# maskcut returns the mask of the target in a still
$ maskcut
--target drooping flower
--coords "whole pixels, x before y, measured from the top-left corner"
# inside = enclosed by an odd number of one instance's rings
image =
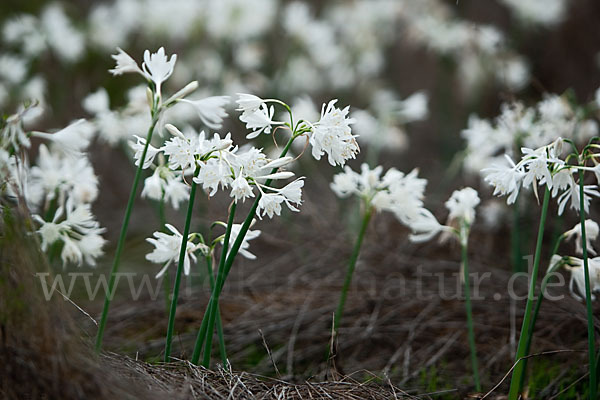
[[[257,215],[261,218],[266,214],[270,219],[275,215],[279,216],[281,212],[281,205],[285,200],[285,196],[275,193],[265,193],[260,198],[257,211]]]
[[[58,149],[71,156],[79,156],[89,145],[94,129],[85,119],[80,119],[54,133],[48,133],[36,131],[32,133],[35,136],[50,140],[56,144]]]
[[[348,159],[354,159],[359,150],[359,147],[351,131],[350,125],[355,122],[353,118],[348,118],[349,108],[348,106],[343,109],[335,107],[336,99],[330,101],[327,105],[323,104],[321,114],[320,120],[313,125],[312,134],[309,141],[312,146],[312,154],[315,159],[319,160],[325,152],[328,156],[328,161],[333,166],[338,165],[343,166]]]
[[[494,188],[493,194],[501,196],[508,195],[507,203],[511,204],[515,202],[525,175],[524,171],[515,165],[511,158],[506,155],[506,158],[510,165],[508,166],[493,165],[492,167],[483,169],[482,172],[485,176],[485,181],[491,184]]]
[[[222,127],[223,119],[228,115],[224,108],[229,102],[229,96],[213,96],[197,100],[192,100],[182,99],[181,102],[191,105],[195,109],[203,124],[212,129],[218,129]]]
[[[596,255],[596,252],[591,243],[596,240],[600,232],[599,225],[594,221],[590,219],[585,219],[586,243],[586,247],[588,252],[593,255]],[[564,233],[565,240],[569,240],[574,238],[576,247],[576,252],[579,254],[583,254],[582,241],[582,236],[581,225],[582,224],[578,223],[571,229]]]
[[[449,199],[445,204],[449,211],[449,220],[454,220],[459,219],[470,225],[473,221],[475,217],[475,208],[480,202],[478,194],[476,190],[467,186],[466,188],[460,190],[454,191]]]
[[[129,55],[124,51],[121,48],[117,47],[118,53],[111,56],[116,62],[115,68],[109,70],[109,72],[116,76],[125,73],[138,73],[144,75],[143,71],[139,67],[136,61]]]
[[[103,254],[102,248],[106,241],[99,235],[105,231],[94,218],[91,212],[91,208],[90,204],[81,204],[75,205],[70,198],[65,205],[58,208],[52,220],[46,221],[38,215],[33,216],[34,220],[40,224],[38,231],[42,240],[41,249],[45,251],[55,242],[61,241],[63,245],[61,252],[61,257],[64,266],[70,262],[80,265],[85,261],[89,266],[95,266],[95,259]]]
[[[255,95],[249,94],[238,93],[238,98],[235,102],[239,105],[238,111],[242,111],[243,113],[248,112],[253,112],[260,108],[261,105],[264,104],[264,100]]]
[[[137,141],[137,143],[129,142],[130,147],[135,151],[134,155],[135,165],[139,166],[143,153],[144,149],[146,145],[146,139],[138,136],[134,135]],[[143,164],[142,169],[146,169],[153,163],[155,156],[162,150],[157,148],[148,143],[145,159]]]
[[[255,255],[248,250],[250,246],[249,241],[258,238],[262,232],[259,230],[253,230],[249,229],[246,233],[239,248],[239,254],[251,260],[257,259]],[[242,224],[232,224],[231,231],[228,248],[228,255],[240,232]],[[255,224],[256,220],[252,220],[250,227],[251,227]],[[224,240],[223,236],[220,241],[222,245]],[[226,226],[225,224],[222,225]]]
[[[154,238],[148,238],[145,240],[155,246],[154,250],[150,253],[146,255],[146,259],[154,263],[164,264],[163,268],[157,273],[156,278],[158,279],[164,274],[171,263],[178,262],[183,239],[181,234],[173,225],[167,224],[165,226],[172,234],[163,233],[158,231],[153,233]],[[206,246],[202,244],[195,244],[188,239],[186,246],[186,250],[184,258],[184,274],[189,276],[191,261],[197,262],[195,252],[200,249],[205,252]]]
[[[282,122],[273,121],[274,111],[274,106],[268,107],[264,102],[259,108],[253,111],[246,111],[238,118],[246,124],[246,128],[253,131],[245,137],[248,139],[252,139],[260,135],[261,133],[270,134],[271,132],[272,125],[279,125],[284,123]]]

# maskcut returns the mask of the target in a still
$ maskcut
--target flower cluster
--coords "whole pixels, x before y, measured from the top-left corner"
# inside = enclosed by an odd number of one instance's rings
[[[573,140],[579,143],[584,142],[598,133],[598,127],[595,120],[583,117],[582,109],[570,103],[565,96],[551,95],[545,95],[544,99],[532,107],[527,107],[521,102],[506,103],[501,106],[501,114],[493,121],[481,119],[474,115],[469,118],[468,127],[461,132],[467,144],[464,166],[467,171],[478,174],[482,169],[492,164],[498,163],[503,154],[514,155],[515,150],[523,146],[529,148],[538,148],[552,142],[560,137]],[[587,108],[598,109],[598,104],[592,103]]]
[[[506,156],[508,162],[501,165],[497,165],[481,170],[485,177],[485,181],[494,186],[494,194],[502,196],[508,195],[508,204],[514,203],[521,187],[532,187],[536,194],[538,185],[544,185],[550,191],[553,198],[558,196],[558,214],[562,215],[567,204],[570,200],[570,207],[576,211],[580,212],[580,191],[579,184],[572,175],[582,169],[595,171],[600,168],[582,167],[568,164],[562,159],[563,153],[563,140],[559,138],[550,144],[536,149],[521,148],[523,155],[520,161],[515,164],[510,157]],[[584,212],[588,212],[592,197],[600,197],[597,184],[584,185]]]
[[[98,180],[85,151],[91,139],[92,131],[90,124],[84,120],[77,120],[66,127],[53,133],[37,132],[26,132],[25,127],[28,115],[35,113],[36,104],[31,104],[5,120],[0,131],[0,177],[3,183],[0,189],[0,196],[11,202],[17,202],[27,207],[34,215],[34,220],[39,226],[37,232],[41,236],[43,252],[60,245],[63,266],[70,262],[80,265],[85,261],[89,265],[95,265],[95,259],[103,253],[102,248],[106,241],[99,235],[105,231],[95,220],[91,212],[91,203],[96,200],[98,193]],[[31,167],[25,152],[31,145],[30,136],[35,136],[46,140],[48,144],[43,143],[38,146],[38,162]]]
[[[102,248],[106,241],[99,235],[104,232],[104,228],[100,228],[99,223],[92,217],[90,204],[82,204],[76,205],[70,198],[64,206],[58,207],[51,221],[47,221],[37,214],[33,215],[34,220],[40,224],[38,232],[42,241],[41,246],[43,251],[47,251],[50,247],[56,243],[62,244],[61,257],[64,266],[69,262],[74,263],[80,266],[84,260],[88,265],[95,266],[95,259],[103,254]]]
[[[335,106],[337,99],[331,100],[328,104],[323,104],[319,120],[315,122],[302,119],[298,121],[296,126],[291,126],[292,122],[278,121],[273,120],[274,114],[274,108],[272,104],[269,108],[268,103],[275,103],[283,105],[291,114],[291,109],[283,102],[273,99],[262,99],[252,94],[239,94],[236,102],[240,105],[237,111],[241,111],[240,120],[246,124],[246,128],[253,131],[246,138],[253,138],[264,132],[269,135],[273,126],[286,126],[293,131],[297,128],[298,134],[305,134],[309,136],[309,143],[311,144],[313,157],[318,160],[327,153],[328,161],[332,166],[338,165],[343,166],[347,160],[355,158],[360,149],[350,126],[355,120],[349,117],[349,106],[342,109]]]
[[[554,254],[551,259],[549,270],[554,271],[557,267],[562,266],[571,273],[569,288],[573,297],[580,301],[585,301],[580,295],[585,295],[585,286],[584,267],[583,260],[577,257]],[[586,241],[585,245],[589,254],[596,255],[596,252],[592,246],[592,242],[596,241],[600,233],[600,229],[597,223],[590,219],[585,220]],[[592,292],[600,290],[600,257],[588,258],[589,275]],[[579,255],[583,254],[582,245],[583,247],[581,228],[581,224],[579,223],[571,229],[562,234],[558,240],[569,240],[574,239],[575,243],[575,253]],[[579,294],[574,291],[576,285]],[[592,293],[592,298],[594,301],[595,297]]]
[[[418,216],[420,210],[423,206],[424,191],[427,181],[417,176],[418,172],[416,168],[407,175],[394,168],[389,169],[382,177],[383,167],[379,166],[371,170],[367,164],[361,164],[361,174],[353,171],[350,167],[346,166],[343,172],[335,175],[331,184],[331,188],[339,197],[343,198],[353,195],[359,196],[365,203],[367,207],[372,207],[377,211],[389,211],[394,213],[400,221],[407,224]]]
[[[155,246],[154,250],[150,253],[146,255],[146,259],[154,263],[164,264],[163,268],[157,273],[156,278],[160,278],[164,274],[171,263],[178,262],[183,238],[181,233],[172,225],[166,223],[165,227],[172,233],[170,234],[158,231],[153,233],[153,237],[145,239],[150,243]],[[200,252],[204,255],[209,254],[209,248],[204,243],[200,242],[194,243],[194,238],[201,238],[200,234],[192,233],[188,235],[184,260],[184,274],[189,275],[191,267],[191,260],[197,262],[196,252]]]

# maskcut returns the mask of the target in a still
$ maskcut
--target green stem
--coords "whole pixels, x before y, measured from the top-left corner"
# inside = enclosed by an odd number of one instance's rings
[[[366,209],[356,241],[349,262],[337,309],[334,316],[334,335],[337,335],[340,322],[342,317],[348,290],[350,286],[353,274],[363,240],[370,220],[372,216],[373,211],[369,204],[366,204],[367,209]]]
[[[534,332],[536,322],[548,282],[552,276],[551,274],[557,270],[562,264],[561,262],[551,265],[543,279],[542,282],[540,294],[537,298],[531,321],[529,334],[527,338],[525,354],[529,354]],[[565,236],[561,235],[557,240],[553,249],[550,259],[556,254],[561,243]],[[519,392],[523,389],[525,374],[522,374],[520,379]],[[523,359],[521,362],[525,371],[527,367],[528,359]]]
[[[224,283],[233,264],[234,260],[255,216],[261,196],[259,192],[248,214],[241,227],[237,237],[231,248],[225,261],[223,273],[219,273],[205,313],[202,322],[198,335],[192,361],[192,363],[197,364],[199,359],[200,349],[207,336],[207,332],[214,332],[214,321],[211,325],[209,322],[210,314],[214,312],[218,305],[218,299],[224,285]],[[280,154],[280,158],[286,155],[293,141],[297,136],[293,134]],[[272,180],[266,180],[265,185],[269,186]],[[206,357],[207,357],[210,362],[210,351]],[[208,363],[203,361],[203,364],[206,368]],[[275,173],[278,169],[273,169],[271,173]]]
[[[595,333],[593,319],[593,312],[591,296],[591,292],[589,272],[587,248],[586,241],[585,221],[584,196],[584,172],[580,168],[579,173],[580,199],[581,232],[581,236],[583,255],[584,270],[586,298],[587,320],[588,336],[589,368],[590,399],[596,399],[597,387],[596,362],[595,357]]]
[[[158,120],[158,113],[153,110],[152,115],[152,121],[147,133],[146,141],[139,164],[137,168],[127,204],[123,221],[110,275],[108,286],[96,339],[95,347],[96,353],[101,350],[104,332],[111,301],[113,296],[113,292],[117,273],[119,267],[121,254],[123,250],[125,238],[128,230],[128,226],[141,175],[147,152],[148,147],[151,141],[153,132]]]
[[[509,400],[517,400],[519,393],[519,386],[522,378],[521,377],[524,372],[524,364],[520,362],[522,358],[526,356],[526,344],[530,329],[532,309],[532,304],[535,297],[535,290],[540,261],[544,230],[547,215],[550,193],[546,185],[544,196],[536,246],[533,267],[529,285],[529,289],[524,317],[518,344],[516,356],[516,364],[513,370],[509,393]]]
[[[471,363],[476,391],[481,391],[481,388],[479,376],[477,354],[475,340],[470,291],[470,284],[468,264],[468,229],[463,221],[461,229],[461,255],[463,266],[463,273],[465,292],[465,304],[467,317],[468,337],[470,352]]]
[[[203,365],[208,368],[210,361],[212,346],[212,342],[214,330],[215,319],[219,315],[218,296],[221,292],[218,292],[216,297],[211,296],[211,301],[214,302],[215,306],[209,309],[208,323],[207,327],[211,329],[207,331],[208,335],[206,337],[204,345]],[[234,202],[230,206],[229,216],[224,239],[223,244],[221,257],[219,261],[219,266],[217,274],[217,282],[222,282],[224,279],[223,275],[225,270],[224,266],[226,261],[234,218],[236,209],[236,203]],[[214,283],[212,287],[214,295],[216,285]]]
[[[511,232],[511,241],[512,255],[513,259],[512,262],[513,272],[521,272],[522,270],[521,238],[520,237],[520,217],[519,200],[518,196],[513,206],[513,220]]]
[[[219,307],[218,303],[220,292],[220,290],[215,297],[211,296],[214,306],[209,311],[208,326],[210,330],[208,330],[204,346],[203,365],[207,368],[209,367],[212,347],[212,342],[216,317],[219,313]],[[217,274],[217,282],[224,282],[224,278],[223,276],[225,269],[224,265],[226,261],[228,248],[233,224],[236,207],[236,203],[234,201],[230,208],[229,216],[225,235],[223,245],[221,257],[219,261],[219,266]],[[214,288],[216,287],[216,283],[213,287],[213,294],[215,293]]]
[[[184,230],[182,234],[182,239],[178,263],[173,290],[172,294],[166,339],[164,359],[165,363],[170,361],[170,356],[175,319],[181,276],[183,272],[184,262],[187,250],[187,246],[190,227],[197,186],[193,179],[192,180],[189,201]],[[194,178],[198,176],[200,170],[200,166],[196,166]]]
[[[223,365],[223,367],[226,367],[228,363],[224,338],[222,322],[220,312],[220,311],[217,307],[217,314],[216,318],[217,332],[219,340],[219,350]],[[214,288],[214,278],[212,266],[212,258],[209,254],[206,258],[207,271],[209,277],[209,281],[211,292]]]
[[[163,276],[163,283],[165,303],[166,314],[169,315],[170,307],[170,277],[168,269]],[[163,231],[165,230],[166,220],[164,208],[165,208],[164,201],[164,192],[161,199],[158,203],[158,209],[160,226],[160,230]]]

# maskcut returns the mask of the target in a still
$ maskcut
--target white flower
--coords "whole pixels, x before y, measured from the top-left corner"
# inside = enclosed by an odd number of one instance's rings
[[[177,177],[172,175],[167,178],[167,182],[164,188],[165,197],[165,201],[170,201],[172,206],[175,210],[179,210],[179,204],[189,198],[189,186],[182,181],[181,174]]]
[[[137,139],[137,143],[129,142],[130,147],[135,151],[134,156],[136,166],[139,166],[143,153],[144,149],[146,145],[146,139],[135,135],[133,136]],[[162,150],[152,146],[151,144],[148,144],[144,162],[142,169],[146,169],[153,163],[155,156]]]
[[[263,104],[264,104],[264,100],[252,94],[248,94],[238,93],[238,98],[235,102],[240,106],[236,111],[248,112],[252,112],[256,110]]]
[[[559,191],[565,190],[569,188],[574,182],[571,168],[566,168],[561,170],[554,174],[552,178],[552,190],[551,194],[555,198]]]
[[[201,165],[199,173],[197,177],[193,178],[194,182],[198,184],[202,184],[205,191],[210,189],[209,196],[213,196],[217,191],[219,187],[225,188],[232,182],[231,171],[228,165],[223,160],[211,158],[205,163]]]
[[[246,128],[253,131],[245,137],[248,139],[252,139],[263,133],[267,134],[271,133],[271,125],[282,124],[282,122],[273,121],[274,111],[274,106],[269,107],[263,103],[259,108],[253,111],[246,111],[238,118],[246,124]]]
[[[181,102],[192,105],[191,106],[195,109],[203,123],[208,127],[212,129],[218,129],[222,127],[223,119],[228,115],[224,108],[229,102],[229,96],[213,96],[198,100],[192,100],[182,99]]]
[[[586,247],[588,252],[593,255],[596,255],[596,251],[592,246],[592,241],[596,240],[600,232],[599,224],[590,219],[585,219],[586,243]],[[581,224],[577,223],[573,228],[564,233],[565,240],[569,240],[574,237],[575,238],[576,252],[579,254],[583,254]]]
[[[34,131],[32,135],[53,141],[58,147],[58,149],[69,155],[74,156],[80,155],[88,146],[89,144],[94,130],[90,123],[83,119],[79,119],[66,127],[52,134],[48,133]]]
[[[558,197],[558,202],[559,206],[558,211],[558,215],[562,215],[568,201],[571,200],[571,208],[577,212],[580,212],[580,189],[579,184],[572,180],[569,185],[569,188]],[[589,205],[591,201],[592,196],[596,197],[600,197],[600,192],[598,192],[598,186],[594,185],[584,185],[584,212],[587,213],[589,212]]]
[[[300,178],[288,184],[282,188],[277,190],[277,192],[284,197],[284,200],[289,209],[293,211],[298,212],[299,210],[291,204],[300,205],[302,201],[301,198],[302,192],[302,188],[304,185],[304,179]]]
[[[118,53],[111,56],[117,63],[115,68],[108,70],[114,75],[120,75],[124,73],[139,73],[142,75],[144,75],[143,71],[139,67],[136,61],[124,51],[121,48],[117,47]]]
[[[418,121],[422,120],[426,118],[428,114],[428,100],[427,96],[424,92],[420,91],[413,94],[404,100],[400,104],[400,109],[399,113],[404,122],[409,122]]]
[[[243,203],[247,197],[255,197],[251,187],[248,183],[245,177],[240,175],[232,181],[231,186],[231,192],[230,196],[235,198],[236,203],[241,199]]]
[[[344,198],[356,193],[360,193],[360,192],[357,186],[358,178],[358,174],[353,171],[349,166],[345,166],[343,172],[337,174],[333,176],[333,181],[330,185],[331,188],[338,197]]]
[[[239,254],[247,258],[252,260],[257,259],[255,255],[248,251],[249,246],[250,246],[248,242],[260,236],[261,232],[260,230],[251,230],[249,229],[246,233],[242,242],[239,249]],[[228,248],[228,255],[240,232],[242,224],[233,224],[231,230]],[[256,220],[253,220],[250,225],[251,228],[255,224]],[[224,236],[221,242],[221,244],[224,240]]]
[[[109,99],[107,91],[103,88],[99,88],[96,92],[90,94],[84,98],[82,105],[85,110],[89,113],[94,115],[103,113],[109,111]]]
[[[106,241],[99,235],[105,231],[94,219],[89,204],[83,204],[75,205],[73,201],[69,199],[64,207],[58,207],[51,222],[44,221],[38,214],[33,216],[34,220],[41,225],[38,231],[42,239],[42,250],[46,251],[48,247],[57,241],[62,241],[63,245],[61,256],[64,265],[70,262],[81,265],[84,260],[90,266],[95,266],[95,259],[103,254],[102,247]],[[64,214],[66,209],[66,218],[60,222]]]
[[[157,273],[156,278],[160,278],[166,271],[169,266],[172,262],[178,263],[182,242],[182,235],[173,225],[167,224],[164,226],[172,233],[171,235],[158,231],[153,233],[154,238],[145,239],[156,247],[151,253],[146,255],[146,259],[154,263],[165,263],[162,269]],[[189,276],[190,270],[190,257],[195,263],[197,260],[194,252],[200,247],[189,241],[186,242],[186,250],[184,258],[184,274]]]
[[[154,171],[152,175],[144,180],[144,187],[141,194],[141,198],[148,198],[160,201],[163,197],[163,192],[164,188],[163,180],[160,175],[160,167]]]
[[[509,195],[507,202],[509,204],[513,204],[516,200],[525,174],[521,169],[516,166],[510,157],[505,155],[510,164],[509,166],[505,166],[493,165],[492,167],[483,169],[481,172],[485,174],[484,180],[494,186],[494,190],[493,194],[502,196]]]
[[[575,257],[568,257],[568,264],[564,267],[571,272],[571,277],[569,287],[571,293],[573,297],[580,301],[584,301],[584,298],[575,293],[574,288],[574,284],[576,285],[578,290],[581,295],[585,295],[586,290],[583,260]],[[600,290],[600,257],[596,257],[588,259],[588,264],[590,283],[590,288],[593,293]],[[595,301],[596,296],[592,293],[591,299]]]
[[[106,240],[96,233],[89,233],[85,235],[76,243],[86,263],[91,266],[97,265],[95,259],[103,255],[104,254],[102,248],[106,242]]]
[[[460,190],[454,191],[449,199],[445,204],[449,211],[449,219],[452,220],[459,219],[470,225],[473,221],[475,217],[475,208],[480,202],[478,194],[476,190],[469,187],[467,187]]]
[[[354,158],[359,151],[358,145],[354,137],[351,132],[350,124],[354,123],[354,119],[348,118],[349,106],[342,110],[335,107],[336,100],[332,100],[327,105],[323,104],[321,113],[321,117],[319,121],[313,125],[312,134],[310,138],[310,143],[312,146],[312,154],[315,159],[319,160],[324,153],[327,153],[329,163],[334,166],[337,165],[343,166],[346,160]]]
[[[153,81],[156,86],[156,92],[160,98],[161,95],[161,84],[168,79],[173,72],[177,57],[174,53],[168,61],[163,46],[157,52],[151,54],[149,50],[145,50],[144,55],[144,61],[142,66],[145,76],[152,81]]]
[[[179,169],[184,170],[191,167],[194,167],[196,163],[196,156],[198,155],[199,139],[195,134],[190,137],[184,138],[178,137],[174,137],[167,141],[164,146],[160,148],[168,158],[168,164],[170,169],[175,170]]]
[[[440,224],[433,214],[428,210],[424,208],[421,208],[415,218],[410,222],[409,227],[413,232],[409,237],[410,240],[414,242],[424,242],[431,239],[441,232],[450,230],[452,229],[444,225]]]
[[[275,215],[279,216],[281,211],[281,203],[285,201],[285,197],[279,194],[273,193],[269,193],[267,194],[263,194],[259,201],[257,215],[261,218],[266,214],[270,219]]]

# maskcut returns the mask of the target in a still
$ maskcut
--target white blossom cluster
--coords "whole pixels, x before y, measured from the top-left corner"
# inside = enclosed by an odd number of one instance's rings
[[[24,127],[27,122],[27,115],[35,110],[36,105],[32,104],[6,119],[0,132],[0,179],[3,183],[0,189],[0,198],[8,204],[18,203],[28,208],[39,227],[36,233],[40,236],[42,251],[48,251],[52,248],[60,249],[60,256],[64,265],[69,263],[95,265],[97,257],[103,255],[102,248],[105,242],[101,235],[104,231],[91,213],[91,204],[96,200],[98,193],[98,180],[85,152],[94,130],[86,120],[77,120],[61,130],[51,133],[33,131],[28,133]],[[36,164],[30,166],[26,153],[31,146],[30,136],[45,139],[49,145],[43,143],[38,146],[38,158]]]
[[[555,25],[563,21],[567,13],[569,4],[568,0],[501,0],[519,19],[526,23],[548,26]]]
[[[379,166],[371,170],[367,164],[362,164],[360,174],[354,171],[346,165],[343,172],[335,175],[331,187],[338,197],[343,198],[355,195],[362,199],[367,207],[373,207],[377,212],[386,211],[394,213],[398,219],[407,225],[418,216],[423,204],[424,192],[427,181],[418,177],[416,168],[407,175],[394,168],[390,168],[382,177],[383,167]]]
[[[41,9],[39,15],[27,14],[8,15],[1,29],[6,50],[0,54],[0,105],[25,99],[36,99],[44,104],[49,78],[44,70],[37,71],[35,66],[50,53],[68,68],[75,68],[88,51],[104,51],[129,44],[138,39],[164,42],[193,49],[178,61],[181,67],[172,79],[177,85],[197,78],[210,91],[218,90],[227,94],[242,92],[318,95],[325,89],[355,91],[369,106],[369,114],[356,117],[362,127],[377,120],[380,131],[389,132],[385,136],[397,149],[405,146],[406,139],[400,126],[378,112],[378,92],[391,86],[379,78],[386,67],[387,53],[400,36],[455,60],[460,78],[467,90],[491,75],[510,88],[520,88],[529,81],[526,63],[510,47],[502,32],[492,27],[463,20],[441,0],[408,1],[380,0],[325,3],[318,11],[307,1],[256,0],[251,3],[241,0],[177,0],[166,3],[156,0],[117,0],[94,4],[85,15],[66,4],[52,2]],[[132,106],[135,91],[129,96],[130,104],[122,111],[109,111],[106,98],[99,89],[93,92],[98,107],[90,109],[103,139],[112,144],[130,137],[133,128],[146,125],[148,115]],[[542,20],[551,21],[566,13],[565,0],[553,0],[550,7],[542,0],[519,2],[505,0],[511,11],[529,16],[546,15]],[[193,110],[178,106],[167,112],[172,114],[171,122],[184,123],[193,119]],[[277,54],[278,74],[271,76],[272,52]],[[372,130],[357,127],[357,131],[366,142]],[[275,31],[281,37],[274,47],[266,44]],[[206,118],[205,126],[214,130],[219,123]],[[216,49],[222,49],[233,56],[230,63]],[[218,106],[219,98],[202,106]],[[195,40],[198,36],[209,40]],[[465,90],[466,95],[475,91]]]
[[[549,269],[562,266],[571,273],[569,288],[573,297],[580,301],[586,301],[582,297],[585,293],[585,286],[584,267],[583,260],[577,257],[554,254],[551,259]],[[588,254],[596,255],[597,253],[593,246],[593,242],[596,241],[600,233],[600,227],[595,221],[588,219],[585,220],[586,246]],[[592,292],[596,292],[600,290],[600,257],[588,258],[589,275]],[[561,238],[575,241],[575,253],[579,255],[583,255],[583,245],[581,225],[579,222],[571,229],[562,234]],[[592,300],[595,300],[595,295],[592,293]],[[579,293],[574,292],[576,286]]]
[[[598,179],[600,175],[600,167],[581,167],[568,164],[564,159],[563,139],[559,138],[550,144],[536,149],[525,148],[521,149],[523,156],[517,164],[507,155],[506,162],[482,169],[486,182],[493,186],[495,195],[508,196],[507,204],[514,203],[521,187],[527,188],[532,187],[537,195],[538,184],[548,188],[553,198],[557,197],[558,205],[558,214],[562,215],[566,206],[570,201],[570,207],[578,213],[580,209],[580,191],[579,182],[575,180],[574,174],[578,174],[579,169],[589,170],[593,171]],[[588,213],[592,197],[600,197],[597,184],[584,185],[584,212]]]
[[[464,167],[468,172],[479,173],[483,168],[501,161],[503,154],[514,155],[515,150],[523,146],[529,148],[538,148],[551,142],[560,137],[581,143],[598,134],[598,126],[595,120],[583,117],[582,108],[572,105],[565,97],[553,94],[544,96],[543,100],[531,107],[527,107],[521,102],[506,103],[501,106],[501,114],[493,121],[482,119],[474,115],[469,118],[468,127],[461,132],[467,144]],[[596,110],[600,107],[595,103],[590,103],[589,107]]]
[[[251,146],[235,146],[229,133],[222,137],[218,132],[211,136],[188,127],[182,131],[168,121],[167,111],[178,104],[190,104],[197,112],[198,116],[208,126],[220,126],[226,113],[223,107],[226,101],[226,97],[214,97],[197,101],[191,101],[185,98],[197,88],[197,82],[192,82],[166,100],[161,89],[163,83],[173,74],[177,56],[168,57],[162,47],[155,53],[145,52],[142,67],[131,57],[121,49],[113,57],[116,61],[116,67],[110,70],[113,74],[134,73],[141,75],[148,81],[150,90],[146,97],[159,133],[163,128],[169,135],[147,144],[146,138],[135,135],[135,142],[130,143],[136,165],[143,169],[154,168],[153,174],[145,179],[142,196],[162,201],[170,201],[174,208],[178,208],[180,203],[188,197],[190,180],[199,186],[212,197],[220,190],[227,191],[235,203],[259,196],[256,212],[258,218],[280,216],[283,204],[289,209],[297,212],[302,200],[303,177],[296,179],[279,188],[272,185],[273,181],[291,179],[295,174],[282,169],[294,159],[288,156],[269,159],[261,149]],[[330,165],[344,165],[347,160],[355,158],[359,148],[350,126],[354,121],[349,116],[349,106],[342,109],[335,107],[337,99],[323,105],[320,117],[315,121],[303,120],[293,121],[293,115],[289,106],[279,100],[262,98],[249,94],[239,94],[237,102],[241,120],[249,131],[247,138],[252,139],[261,134],[273,134],[279,126],[292,132],[291,142],[298,137],[306,135],[312,147],[312,154],[317,160],[326,154]],[[148,260],[165,264],[158,277],[164,273],[172,261],[178,259],[177,244],[181,245],[182,235],[170,224],[167,229],[173,234],[157,232],[147,240],[155,246],[155,250],[146,256]],[[190,259],[195,261],[195,252],[207,249],[189,241],[201,235],[193,233],[188,238],[184,272],[189,272]],[[257,237],[260,231],[249,231],[245,237],[240,250],[243,255],[252,258],[247,241]],[[290,112],[290,122],[275,120],[275,105],[281,105]],[[88,101],[90,109],[106,110],[106,107],[94,107],[95,98]],[[241,225],[236,225],[235,231],[239,232]],[[104,100],[100,99],[99,104],[106,105]]]

